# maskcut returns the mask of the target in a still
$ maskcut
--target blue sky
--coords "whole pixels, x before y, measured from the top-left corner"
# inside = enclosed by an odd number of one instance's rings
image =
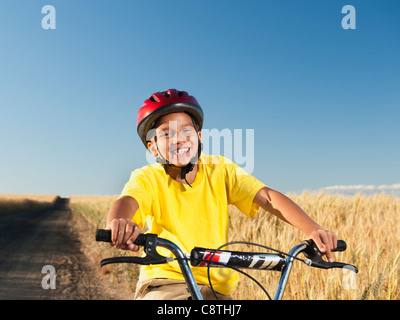
[[[151,1],[1,0],[0,8],[0,193],[91,194],[118,194],[134,169],[147,164],[144,149],[136,133],[136,111],[153,92],[174,88],[187,91],[198,99],[205,112],[205,129],[255,129],[254,175],[269,186],[283,192],[316,189],[336,185],[388,185],[400,183],[400,2],[396,0],[375,1],[359,0],[298,1],[190,0]],[[341,25],[343,5],[352,4],[356,10],[356,30],[344,30]],[[49,4],[56,8],[56,30],[42,29],[42,7]]]

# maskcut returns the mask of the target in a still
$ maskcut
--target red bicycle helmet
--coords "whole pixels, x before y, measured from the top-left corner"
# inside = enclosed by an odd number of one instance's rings
[[[154,93],[149,99],[145,100],[137,115],[137,132],[144,145],[147,147],[146,142],[146,136],[149,130],[154,126],[154,122],[160,117],[171,113],[180,112],[188,113],[197,124],[198,126],[198,130],[201,130],[204,118],[202,108],[194,97],[189,95],[187,92],[174,89],[170,89],[166,91]]]

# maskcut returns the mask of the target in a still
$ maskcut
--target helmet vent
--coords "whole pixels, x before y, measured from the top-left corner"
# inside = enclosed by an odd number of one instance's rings
[[[164,95],[165,97],[169,98],[170,96],[169,92],[165,92]]]
[[[152,96],[148,99],[151,101],[155,102],[159,102],[160,101],[156,98],[158,97]]]

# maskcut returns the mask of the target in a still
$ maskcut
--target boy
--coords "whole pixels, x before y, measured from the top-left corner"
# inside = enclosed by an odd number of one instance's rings
[[[193,247],[215,248],[227,242],[229,225],[228,205],[233,204],[252,219],[260,207],[298,228],[317,244],[321,252],[325,253],[329,261],[333,261],[331,251],[337,244],[336,234],[325,230],[315,222],[300,208],[286,196],[267,187],[253,176],[245,172],[235,164],[221,156],[210,156],[201,154],[201,130],[203,122],[203,111],[196,99],[186,92],[171,89],[164,92],[157,92],[147,99],[138,113],[137,130],[144,145],[157,159],[157,163],[133,171],[119,198],[110,209],[107,219],[107,228],[112,230],[112,245],[123,250],[137,251],[138,247],[133,243],[146,222],[150,232],[175,242],[185,252],[190,252]],[[136,299],[188,299],[190,296],[177,263],[173,262],[168,264],[142,267],[136,293]],[[211,268],[211,281],[220,299],[230,299],[238,281],[238,274],[229,268]],[[191,268],[204,299],[213,299],[211,291],[208,287],[207,268]],[[160,253],[165,256],[171,255],[168,250],[160,249]]]

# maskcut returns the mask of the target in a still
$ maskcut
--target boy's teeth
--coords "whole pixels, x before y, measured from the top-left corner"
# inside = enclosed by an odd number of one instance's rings
[[[188,148],[182,148],[176,151],[178,152],[175,153],[182,154],[188,151],[190,149]]]

